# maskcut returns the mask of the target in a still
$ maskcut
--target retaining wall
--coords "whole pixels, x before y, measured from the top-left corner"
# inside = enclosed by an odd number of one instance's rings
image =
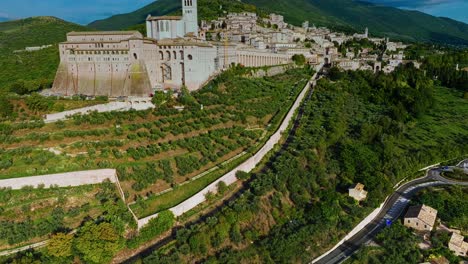
[[[110,180],[113,184],[117,182],[117,173],[115,169],[104,169],[100,170],[81,171],[67,173],[53,174],[40,176],[36,176],[10,179],[0,180],[0,188],[9,188],[16,190],[23,188],[25,186],[32,186],[36,188],[40,185],[42,185],[46,188],[50,188],[51,186],[66,187],[78,186],[92,184],[99,184],[106,180]]]
[[[155,107],[151,102],[151,98],[142,98],[140,99],[134,99],[130,101],[120,102],[114,102],[81,108],[63,112],[51,114],[46,115],[44,119],[45,123],[51,123],[56,122],[60,120],[65,120],[72,116],[76,114],[88,114],[92,112],[100,112],[123,111],[127,111],[131,109],[138,110],[144,110],[151,109]]]
[[[268,152],[272,150],[275,145],[280,141],[282,133],[286,131],[296,111],[305,97],[310,87],[310,82],[308,82],[290,109],[288,113],[282,122],[278,130],[273,134],[262,148],[253,156],[240,165],[223,176],[193,196],[176,206],[169,209],[176,217],[180,216],[194,208],[205,201],[207,193],[216,193],[219,182],[223,182],[229,185],[237,181],[236,174],[239,171],[250,172],[258,165]],[[152,219],[156,218],[159,214],[155,214],[141,219],[138,222],[139,229],[145,225]],[[317,75],[316,73],[311,80],[315,80]],[[320,65],[317,69],[321,69]]]

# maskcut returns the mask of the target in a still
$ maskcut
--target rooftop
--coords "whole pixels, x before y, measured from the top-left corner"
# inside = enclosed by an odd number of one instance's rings
[[[182,20],[182,16],[157,16],[159,17],[148,16],[146,20],[149,21],[166,20]]]
[[[437,215],[437,210],[425,205],[418,205],[414,206],[411,206],[408,210],[405,216],[405,218],[417,218],[429,225],[432,226],[434,225]]]
[[[91,31],[77,32],[73,31],[68,33],[67,36],[86,36],[105,35],[133,35],[137,36],[142,37],[141,33],[138,31]]]
[[[464,236],[461,235],[456,233],[453,233],[452,235],[449,243],[461,248],[463,246],[464,240]]]

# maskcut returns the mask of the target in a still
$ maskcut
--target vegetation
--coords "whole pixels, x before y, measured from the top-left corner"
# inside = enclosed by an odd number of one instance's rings
[[[466,114],[458,91],[437,87],[421,72],[410,67],[400,69],[390,75],[375,75],[369,72],[346,72],[334,83],[322,79],[316,88],[311,102],[305,105],[305,111],[298,128],[286,149],[268,163],[269,167],[251,176],[251,181],[243,195],[219,212],[202,222],[178,230],[174,245],[145,259],[143,263],[171,263],[203,260],[207,262],[216,261],[222,263],[263,262],[307,262],[334,244],[359,221],[382,201],[395,183],[425,165],[466,153],[467,147],[460,139],[465,137],[466,124],[458,118]],[[355,182],[363,182],[369,192],[367,200],[359,204],[347,196],[347,188]],[[413,249],[407,248],[408,256],[415,256]],[[398,229],[393,237],[405,237],[399,234]]]
[[[9,246],[16,246],[42,238],[57,232],[63,234],[55,236],[53,241],[64,241],[69,235],[63,232],[68,232],[78,227],[87,219],[98,219],[102,220],[111,219],[123,227],[134,227],[133,219],[119,196],[115,187],[112,183],[107,182],[101,185],[94,185],[70,188],[32,189],[28,187],[18,190],[3,189],[0,193],[0,250]],[[60,245],[52,244],[51,254],[58,257],[63,257],[57,248]]]
[[[157,218],[150,220],[148,224],[143,227],[139,232],[138,236],[135,237],[127,241],[127,247],[134,248],[141,244],[149,241],[156,238],[164,232],[172,228],[175,222],[175,218],[171,211],[164,211],[159,213]]]
[[[459,229],[464,232],[468,232],[468,215],[465,213],[468,212],[468,189],[460,187],[452,187],[448,188],[440,189],[433,188],[422,191],[414,201],[414,203],[425,204],[438,210],[438,217],[451,228]]]
[[[93,113],[83,116],[75,116],[69,121],[47,124],[40,122],[9,123],[3,121],[0,131],[0,168],[3,178],[54,173],[87,169],[108,168],[117,168],[128,202],[137,202],[133,206],[139,216],[151,214],[178,204],[206,186],[221,175],[222,170],[194,179],[198,175],[211,168],[220,169],[223,163],[245,152],[251,152],[275,130],[296,97],[310,77],[310,69],[294,69],[274,77],[258,78],[243,77],[252,70],[240,67],[226,72],[203,89],[193,94],[183,91],[176,102],[169,93],[159,93],[154,100],[160,102],[156,110],[107,113]],[[15,104],[15,108],[42,113],[63,104],[63,102],[33,94],[24,98],[24,102]],[[182,103],[186,108],[181,113],[171,107]],[[172,189],[172,191],[163,199],[158,193]],[[102,139],[112,134],[112,139]],[[190,183],[183,187],[177,188],[184,183]]]
[[[346,263],[351,264],[366,263],[371,264],[384,263],[382,264],[405,263],[419,263],[433,259],[442,256],[448,259],[452,263],[459,263],[461,259],[448,250],[448,243],[450,239],[450,233],[444,230],[432,231],[430,241],[431,248],[426,250],[419,249],[418,244],[423,242],[422,238],[414,234],[410,229],[404,227],[399,221],[386,228],[375,238],[380,247],[365,247],[349,259]],[[414,204],[426,204],[438,210],[438,218],[445,224],[452,228],[460,229],[466,233],[468,220],[466,214],[468,207],[468,193],[466,188],[456,187],[442,188],[432,188],[421,191],[412,202]]]
[[[374,5],[366,2],[347,0],[280,0],[273,3],[269,0],[246,0],[242,1],[214,0],[199,0],[199,19],[209,21],[223,15],[222,11],[233,12],[249,11],[261,14],[272,12],[283,15],[288,23],[298,26],[306,20],[319,26],[324,26],[341,31],[348,32],[364,31],[367,26],[372,35],[386,36],[395,39],[402,39],[408,41],[418,41],[458,45],[468,45],[468,25],[451,19],[434,17],[421,12],[409,11],[388,7]],[[164,0],[159,0],[131,13],[113,16],[107,19],[96,21],[90,24],[90,27],[102,30],[114,30],[127,28],[144,22],[148,14],[157,15],[176,14],[180,13],[180,1]],[[212,8],[222,6],[222,9]]]
[[[89,27],[101,30],[107,30],[126,29],[138,24],[144,23],[149,13],[154,16],[171,15],[181,15],[181,1],[165,0],[160,0],[152,3],[133,12],[126,14],[116,15],[106,19],[95,21],[89,24]],[[243,11],[254,12],[258,11],[254,5],[246,4],[240,1],[218,0],[199,0],[198,3],[199,8],[198,9],[199,19],[210,21],[216,19],[220,16],[225,15],[223,11],[234,12],[245,12]],[[139,26],[136,29],[141,31]]]
[[[5,91],[10,90],[22,94],[40,90],[46,87],[50,87],[54,79],[59,62],[59,54],[57,44],[65,40],[67,32],[90,30],[85,27],[71,23],[52,17],[36,17],[0,23],[0,69],[0,91]],[[39,51],[29,52],[23,51],[27,47],[43,45],[52,45],[54,46]],[[24,52],[13,52],[21,50]]]

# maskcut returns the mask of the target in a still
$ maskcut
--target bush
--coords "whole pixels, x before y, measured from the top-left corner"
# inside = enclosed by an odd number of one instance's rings
[[[167,210],[159,213],[157,218],[150,220],[148,224],[141,229],[139,235],[127,241],[128,248],[135,248],[142,244],[155,238],[159,235],[168,230],[174,225],[175,221],[175,217],[171,211]]]

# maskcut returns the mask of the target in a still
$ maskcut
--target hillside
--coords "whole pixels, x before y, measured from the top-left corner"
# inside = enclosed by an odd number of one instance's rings
[[[306,20],[319,26],[325,26],[344,30],[361,31],[368,26],[373,35],[385,36],[410,41],[420,41],[459,45],[468,45],[468,25],[451,19],[435,17],[421,12],[404,10],[391,7],[378,6],[367,2],[346,0],[243,0],[243,2],[222,0],[199,0],[200,19],[210,20],[223,13],[218,7],[222,6],[224,10],[231,11],[256,10],[255,6],[262,11],[283,14],[288,22],[297,25]],[[134,25],[143,23],[148,14],[161,15],[175,13],[180,9],[180,2],[172,0],[159,0],[131,13],[118,15],[91,23],[90,27],[102,30],[111,30],[124,29]]]
[[[89,24],[89,27],[101,30],[113,30],[126,29],[137,24],[143,23],[148,15],[158,16],[170,14],[176,14],[180,12],[181,4],[179,0],[160,0],[152,3],[131,13],[116,15],[106,19],[95,21]],[[210,20],[222,15],[224,10],[231,12],[236,12],[247,11],[256,12],[256,6],[246,4],[239,1],[221,0],[199,0],[199,16],[203,19]],[[222,6],[222,9],[218,8]]]
[[[32,87],[40,85],[40,83],[50,85],[54,77],[58,65],[59,59],[58,49],[56,44],[66,39],[66,33],[73,31],[78,31],[89,30],[88,28],[61,20],[53,17],[33,17],[24,19],[0,23],[0,69],[0,90],[10,89],[13,84],[25,80],[27,84]],[[22,50],[26,47],[33,46],[49,45],[50,43],[53,47],[34,52],[26,52],[14,53],[15,50]]]

